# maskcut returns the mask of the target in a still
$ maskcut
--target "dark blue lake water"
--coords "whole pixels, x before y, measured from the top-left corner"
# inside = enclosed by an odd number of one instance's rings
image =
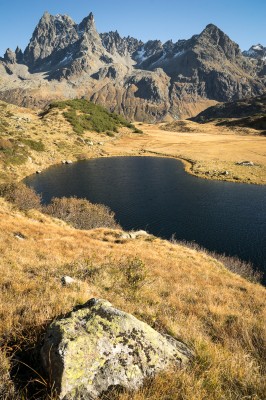
[[[135,229],[144,229],[153,234],[168,239],[174,234],[176,239],[195,242],[210,250],[241,258],[252,263],[261,270],[266,270],[266,186],[260,186],[208,180],[197,178],[186,173],[181,162],[173,159],[152,157],[113,157],[78,162],[71,165],[63,165],[52,167],[41,174],[28,177],[24,182],[42,195],[44,202],[48,203],[52,197],[73,196],[87,199],[95,203],[102,203],[109,206],[115,213],[117,220],[125,230]]]

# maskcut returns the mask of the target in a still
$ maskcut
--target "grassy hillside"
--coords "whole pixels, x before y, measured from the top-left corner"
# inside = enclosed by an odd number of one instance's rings
[[[103,156],[107,154],[103,147],[107,143],[113,143],[125,135],[132,135],[137,137],[136,133],[142,132],[118,115],[110,113],[101,107],[83,100],[70,101],[53,103],[46,111],[35,111],[14,106],[0,101],[0,183],[9,180],[16,180],[54,164],[60,163],[64,160],[75,160]]]
[[[190,120],[201,123],[214,122],[218,125],[230,127],[242,127],[251,128],[259,131],[262,135],[266,135],[266,95],[254,97],[245,99],[216,105],[208,108]]]
[[[113,396],[111,400],[238,400],[242,399],[261,400],[265,399],[266,347],[266,290],[259,284],[253,283],[230,271],[234,266],[229,259],[228,266],[202,251],[151,236],[125,240],[121,229],[100,228],[89,230],[79,230],[60,220],[28,207],[23,212],[0,197],[0,398],[4,400],[54,399],[48,378],[44,376],[40,367],[39,350],[46,327],[55,318],[92,297],[106,298],[116,306],[147,322],[160,332],[167,333],[188,343],[195,351],[193,363],[185,370],[170,371],[146,382],[145,387],[133,394],[121,393]],[[142,125],[145,135],[135,135],[131,128],[120,125],[113,136],[84,129],[84,134],[76,133],[64,114],[70,110],[69,106],[52,106],[44,115],[0,102],[0,182],[16,181],[31,173],[67,159],[72,160],[110,155],[151,154],[197,157],[202,154],[211,158],[199,163],[212,162],[216,164],[220,153],[220,135],[208,133],[192,137],[193,133],[164,132],[158,127]],[[256,141],[257,150],[262,148],[263,137],[246,138],[246,147],[241,147],[242,137],[223,135],[223,147],[227,139],[233,155],[235,143],[242,158]],[[68,221],[77,225],[77,203],[64,204]],[[62,275],[68,275],[81,281],[73,286],[61,286]],[[61,217],[63,200],[60,204],[54,203],[55,211],[45,211]],[[265,177],[264,168],[257,166],[259,173]],[[75,219],[69,220],[69,205]],[[33,195],[32,200],[38,209],[38,200]],[[20,189],[17,193],[24,198],[24,192]],[[74,109],[77,117],[82,110]],[[231,156],[229,151],[223,151],[226,156]],[[224,169],[223,157],[219,162]]]
[[[0,274],[0,311],[1,315],[0,330],[1,345],[0,362],[0,393],[2,399],[47,398],[51,390],[40,368],[38,351],[47,324],[55,317],[69,311],[74,306],[94,297],[106,298],[115,305],[145,321],[161,332],[170,334],[188,343],[196,352],[195,360],[187,370],[170,372],[160,376],[154,381],[147,382],[146,386],[134,395],[120,394],[118,399],[145,400],[166,399],[170,400],[237,399],[263,399],[266,390],[264,377],[266,356],[265,337],[265,289],[260,285],[251,283],[227,270],[222,263],[199,251],[153,237],[134,239],[123,239],[121,230],[100,229],[88,231],[82,231],[72,228],[61,221],[55,220],[36,211],[29,211],[23,214],[4,201],[0,199],[0,249],[1,253]],[[65,274],[80,280],[80,284],[68,287],[61,286],[61,277]]]

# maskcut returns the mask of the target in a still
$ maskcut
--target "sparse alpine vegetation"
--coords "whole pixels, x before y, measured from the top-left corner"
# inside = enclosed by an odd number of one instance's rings
[[[130,129],[135,133],[142,133],[142,131],[136,128],[133,124],[129,122],[122,116],[108,111],[103,107],[95,104],[84,99],[76,99],[74,100],[60,101],[51,103],[50,109],[57,108],[64,110],[63,114],[67,120],[72,126],[74,130],[77,134],[82,134],[86,131],[95,131],[98,133],[106,132],[110,136],[110,131],[117,133],[119,128],[126,127]]]

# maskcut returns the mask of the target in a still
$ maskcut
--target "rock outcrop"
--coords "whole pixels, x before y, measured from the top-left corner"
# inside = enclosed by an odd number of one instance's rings
[[[72,400],[80,398],[94,399],[111,389],[117,387],[132,390],[137,389],[143,382],[146,377],[150,377],[161,371],[173,366],[183,367],[192,357],[192,352],[186,345],[168,336],[161,335],[145,323],[138,320],[133,316],[115,308],[106,300],[92,299],[87,303],[75,310],[69,315],[52,323],[47,332],[41,352],[44,368],[54,384],[60,398],[66,400]]]
[[[52,100],[64,98],[79,98],[83,97],[103,105],[111,110],[124,114],[131,119],[153,121],[163,120],[169,114],[173,119],[190,116],[196,102],[202,109],[212,102],[231,101],[261,94],[265,91],[266,75],[266,58],[262,56],[265,49],[261,46],[255,46],[249,51],[242,54],[238,45],[216,26],[210,23],[199,35],[194,35],[190,40],[180,40],[175,43],[170,40],[164,43],[158,40],[149,41],[145,43],[132,37],[121,37],[118,32],[98,33],[92,13],[78,25],[67,15],[52,15],[45,13],[40,20],[24,53],[19,48],[14,52],[9,48],[0,62],[0,99],[26,106],[43,106]]]

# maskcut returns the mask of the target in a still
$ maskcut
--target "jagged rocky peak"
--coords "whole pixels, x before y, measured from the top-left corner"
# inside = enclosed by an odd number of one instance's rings
[[[243,55],[250,58],[266,60],[266,47],[260,44],[256,44],[256,45],[251,46],[249,50],[243,52]]]
[[[159,40],[150,40],[144,44],[141,45],[133,55],[134,60],[140,65],[145,68],[149,65],[150,61],[152,62],[153,61],[153,57],[160,57],[163,51],[163,45],[161,41]]]
[[[113,54],[117,53],[121,56],[132,55],[142,44],[143,46],[143,42],[139,40],[129,36],[127,37],[121,37],[118,32],[117,29],[116,31],[112,31],[107,33],[100,34],[102,41],[102,43],[105,48],[109,53]]]
[[[208,42],[212,45],[215,46],[217,51],[223,52],[226,57],[230,59],[233,59],[238,56],[241,55],[241,51],[238,45],[233,41],[220,29],[216,25],[212,24],[208,24],[199,36],[196,36],[196,41],[202,45],[204,42]]]
[[[8,48],[5,53],[4,56],[4,60],[8,63],[14,64],[18,61],[17,60],[16,54],[12,49]]]
[[[93,31],[96,31],[96,28],[94,16],[92,12],[88,15],[90,16],[85,17],[82,21],[78,26],[78,29],[80,32],[81,33]]]
[[[31,67],[35,67],[54,52],[63,49],[73,43],[79,38],[76,29],[76,25],[70,17],[65,15],[59,15],[53,16],[47,12],[45,12],[39,22],[34,31],[31,39],[24,53],[24,61]]]
[[[16,57],[16,61],[19,63],[23,62],[23,53],[21,49],[20,47],[19,49],[18,45],[15,51]]]

